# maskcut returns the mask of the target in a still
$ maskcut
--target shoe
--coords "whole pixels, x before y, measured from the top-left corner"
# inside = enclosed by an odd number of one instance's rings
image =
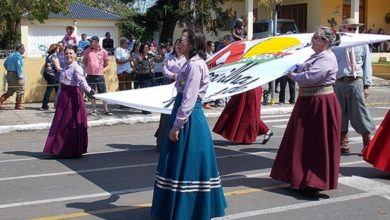
[[[95,110],[94,110],[89,114],[92,116],[96,116],[97,115],[97,111]]]
[[[151,112],[150,111],[146,111],[142,110],[142,114],[148,115],[146,114],[151,114]]]
[[[271,130],[270,130],[264,135],[264,139],[262,143],[263,145],[267,143],[268,141],[269,143],[269,141],[273,135],[273,131]]]
[[[41,111],[46,111],[51,109],[49,107],[45,108],[42,107],[38,109]]]
[[[343,154],[350,153],[350,147],[348,146],[341,146],[340,148],[340,152]]]
[[[110,111],[106,111],[104,114],[108,116],[112,116],[113,115]]]

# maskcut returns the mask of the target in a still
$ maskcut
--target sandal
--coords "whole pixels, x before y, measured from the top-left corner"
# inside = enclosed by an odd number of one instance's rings
[[[108,116],[112,116],[113,115],[110,111],[106,111],[104,114]]]

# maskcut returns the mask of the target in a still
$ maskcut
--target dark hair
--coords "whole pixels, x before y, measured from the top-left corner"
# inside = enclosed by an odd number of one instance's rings
[[[171,53],[172,55],[177,56],[176,49],[176,44],[179,43],[180,43],[180,38],[175,40],[175,44],[173,46],[173,51]]]
[[[144,52],[145,45],[146,47],[147,45],[150,49],[150,45],[147,43],[142,43],[140,47],[139,54],[140,52],[143,57],[144,53],[143,55]]]
[[[160,43],[158,47],[162,48],[160,49],[165,49],[166,48],[166,44],[164,43]]]
[[[77,47],[72,45],[69,45],[65,47],[64,51],[71,49],[72,50],[76,53],[75,54],[77,53]]]
[[[206,51],[206,41],[205,37],[202,32],[198,29],[197,28],[193,29],[194,28],[188,28],[190,29],[186,29],[182,32],[185,33],[185,31],[188,35],[188,40],[190,45],[192,45],[192,48],[190,52],[189,53],[189,58],[190,60],[193,56],[198,55],[205,60],[206,60],[207,56]]]
[[[24,47],[24,45],[20,43],[21,44],[17,44],[15,48],[16,52],[17,51]]]
[[[66,30],[70,30],[69,31],[73,32],[75,28],[72,26],[68,26],[67,25]]]
[[[56,52],[57,48],[58,48],[58,44],[51,44],[47,52],[49,55],[50,55]]]

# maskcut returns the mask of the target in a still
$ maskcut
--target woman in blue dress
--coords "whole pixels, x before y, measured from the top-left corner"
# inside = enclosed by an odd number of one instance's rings
[[[205,62],[206,56],[205,50],[206,46],[206,41],[204,35],[197,29],[188,29],[183,31],[179,47],[180,52],[185,56],[187,61],[184,65],[181,72],[177,77],[175,86],[178,92],[176,97],[175,102],[169,123],[170,131],[166,133],[160,155],[155,181],[153,200],[151,211],[152,215],[162,219],[176,220],[208,220],[214,217],[223,216],[226,203],[219,174],[211,134],[202,107],[201,101],[205,94],[208,86],[209,81],[208,68]]]

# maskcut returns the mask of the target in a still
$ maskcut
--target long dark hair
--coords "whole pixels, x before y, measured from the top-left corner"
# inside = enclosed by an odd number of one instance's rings
[[[188,40],[190,44],[192,47],[191,51],[189,53],[189,58],[190,60],[193,56],[198,55],[205,60],[206,60],[207,56],[206,51],[206,39],[202,32],[198,29],[197,28],[193,29],[194,28],[188,28],[183,31],[184,34],[186,32],[188,35]]]
[[[180,37],[178,40],[177,38],[173,46],[173,52],[172,50],[171,54],[176,57],[177,56],[176,49],[176,44],[179,43],[180,43]]]

